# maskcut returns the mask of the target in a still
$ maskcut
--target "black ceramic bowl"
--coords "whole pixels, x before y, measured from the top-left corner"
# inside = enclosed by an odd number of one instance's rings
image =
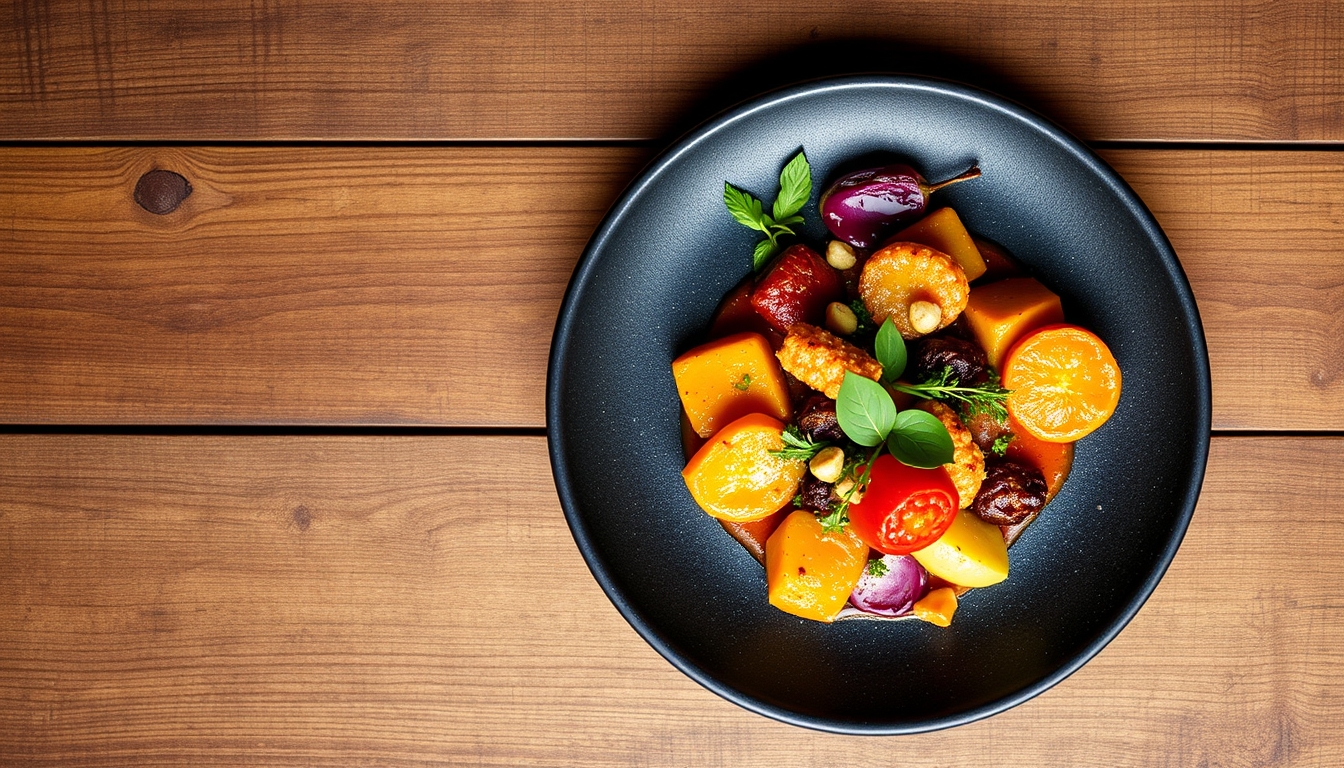
[[[998,713],[1047,689],[1090,660],[1133,617],[1168,567],[1190,520],[1205,469],[1210,425],[1210,389],[1207,354],[1197,310],[1180,265],[1157,223],[1122,179],[1086,147],[1038,115],[982,91],[947,82],[909,77],[867,76],[814,82],[771,93],[710,120],[656,159],[626,191],[595,233],[574,275],[559,316],[551,353],[547,398],[550,451],[559,496],[577,545],[616,608],[657,651],[697,682],[739,705],[785,722],[843,733],[898,734],[949,727]],[[772,200],[780,167],[804,147],[816,180],[807,215],[806,240],[825,243],[815,205],[820,192],[838,171],[900,157],[931,179],[949,177],[978,162],[985,176],[938,192],[940,204],[953,206],[972,231],[1003,244],[1064,299],[1067,318],[1101,335],[1124,371],[1123,396],[1111,421],[1078,444],[1073,472],[1062,492],[1012,549],[1010,579],[966,595],[950,629],[915,621],[814,623],[769,606],[761,567],[693,502],[683,482],[678,398],[670,371],[671,359],[699,341],[720,298],[747,274],[756,234],[732,221],[721,199],[725,180]]]

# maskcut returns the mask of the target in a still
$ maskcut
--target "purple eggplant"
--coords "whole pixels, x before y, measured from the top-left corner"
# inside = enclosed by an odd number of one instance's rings
[[[874,248],[894,225],[914,219],[923,214],[932,193],[948,185],[980,176],[980,169],[974,166],[959,176],[931,185],[917,172],[907,165],[897,164],[850,173],[833,182],[820,199],[820,208],[823,220],[833,236],[856,247]]]
[[[893,617],[906,615],[912,611],[914,603],[924,595],[927,589],[928,574],[925,570],[913,557],[906,555],[886,555],[881,558],[882,568],[867,567],[850,596],[850,604],[862,612],[878,616]],[[874,575],[874,571],[880,571],[882,575]]]

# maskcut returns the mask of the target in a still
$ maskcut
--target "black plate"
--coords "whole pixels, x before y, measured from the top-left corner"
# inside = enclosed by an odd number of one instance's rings
[[[834,732],[894,735],[950,727],[997,713],[1043,692],[1092,658],[1135,615],[1172,560],[1193,512],[1206,463],[1210,424],[1210,385],[1206,347],[1193,295],[1168,241],[1146,208],[1118,175],[1086,147],[1038,115],[982,91],[949,82],[909,77],[871,76],[820,81],[777,91],[725,113],[689,134],[651,164],[623,195],[596,232],[574,274],[559,317],[551,351],[547,398],[549,446],[558,493],[574,537],[595,577],[620,612],[657,651],[700,684],[739,705],[786,722]],[[1008,582],[969,593],[948,630],[917,622],[845,622],[828,625],[797,619],[769,606],[761,567],[691,500],[680,474],[679,405],[669,361],[699,340],[720,298],[747,273],[755,234],[732,221],[721,200],[725,180],[772,200],[781,165],[805,147],[816,181],[807,214],[807,240],[825,242],[814,205],[825,183],[857,159],[905,158],[930,179],[951,177],[976,161],[985,176],[941,191],[939,203],[953,206],[971,230],[1006,246],[1064,299],[1067,317],[1101,335],[1123,368],[1124,390],[1117,412],[1104,427],[1078,444],[1073,472],[1061,494],[1012,549]]]

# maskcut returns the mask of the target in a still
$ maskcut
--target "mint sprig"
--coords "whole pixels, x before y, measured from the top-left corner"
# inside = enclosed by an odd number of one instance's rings
[[[811,195],[812,185],[810,166],[802,150],[785,165],[780,174],[780,190],[769,214],[765,213],[763,203],[752,195],[726,182],[724,188],[724,203],[733,218],[742,225],[765,234],[766,239],[757,243],[753,251],[753,271],[760,271],[780,248],[779,238],[785,235],[797,235],[793,227],[805,221],[799,213]]]

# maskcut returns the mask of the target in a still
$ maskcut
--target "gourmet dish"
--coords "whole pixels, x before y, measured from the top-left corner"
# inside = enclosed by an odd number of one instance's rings
[[[724,201],[735,220],[765,235],[753,250],[753,274],[724,297],[702,344],[680,355],[671,366],[683,408],[683,433],[689,458],[682,475],[694,500],[765,566],[769,603],[784,611],[811,620],[916,618],[947,627],[965,590],[1001,583],[1009,574],[1008,548],[1059,492],[1069,474],[1075,442],[1103,425],[1118,405],[1122,380],[1115,359],[1098,336],[1065,320],[1060,299],[998,246],[970,234],[951,207],[928,211],[929,199],[939,188],[979,177],[977,168],[938,184],[930,184],[910,166],[894,165],[849,173],[829,184],[817,211],[833,238],[816,249],[793,239],[812,191],[811,171],[802,151],[780,173],[780,190],[768,214],[762,201],[726,183]]]

